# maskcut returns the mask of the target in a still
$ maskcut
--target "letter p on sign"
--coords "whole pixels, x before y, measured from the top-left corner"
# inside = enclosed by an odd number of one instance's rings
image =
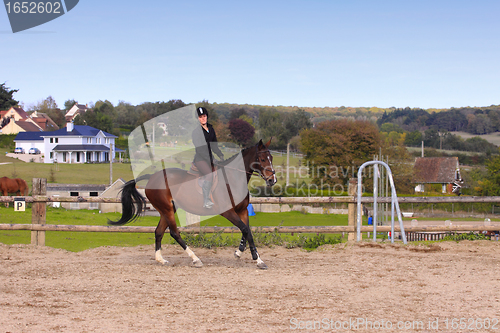
[[[25,211],[25,199],[23,198],[15,198],[14,201],[14,210],[17,211]]]

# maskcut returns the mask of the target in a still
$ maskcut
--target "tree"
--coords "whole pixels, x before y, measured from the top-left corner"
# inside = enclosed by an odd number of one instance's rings
[[[85,113],[75,117],[74,124],[77,125],[85,125],[93,127],[109,133],[113,133],[114,126],[114,122],[116,118],[116,112],[112,103],[106,100],[107,101],[100,101],[96,102],[94,108],[85,112]]]
[[[237,118],[229,121],[228,127],[230,131],[231,135],[240,145],[245,146],[249,144],[252,140],[255,133],[255,128],[247,122],[241,119]]]
[[[59,109],[57,104],[55,100],[54,100],[52,96],[48,96],[47,98],[43,100],[38,102],[34,105],[30,107],[31,110],[36,111],[47,114],[57,125],[61,128],[65,126],[65,112]]]
[[[230,120],[239,118],[243,115],[249,116],[244,108],[238,108],[236,109],[231,110],[229,120],[230,118]]]
[[[6,87],[5,82],[1,84],[0,85],[0,110],[7,110],[14,106],[17,106],[19,103],[19,101],[13,99],[13,94],[19,91],[17,90],[19,89],[12,90],[11,91],[9,87]]]
[[[271,110],[262,109],[259,113],[259,125],[262,137],[267,138],[273,137],[272,147],[283,148],[288,144],[292,137],[297,136],[302,129],[307,129],[312,127],[312,124],[309,119],[310,115],[303,110],[299,110],[287,113]]]
[[[422,141],[423,141],[423,136],[421,132],[417,130],[412,132],[407,133],[406,137],[405,138],[405,145],[412,146],[420,146]]]
[[[353,168],[357,169],[361,164],[372,159],[372,157],[377,151],[380,146],[380,136],[377,127],[373,123],[366,121],[339,119],[320,123],[314,128],[301,131],[301,146],[307,163],[309,163],[310,175],[314,183],[319,184],[320,182],[330,184],[345,184],[351,176],[350,170]]]
[[[479,186],[477,190],[481,195],[486,196],[500,196],[500,155],[496,155],[496,156],[489,159],[486,164],[487,172],[487,176],[483,181],[479,181]]]
[[[440,138],[438,130],[434,128],[429,128],[431,129],[426,130],[424,134],[424,143],[425,147],[429,147],[436,148],[436,149],[440,148]]]
[[[66,112],[70,110],[77,102],[73,99],[69,99],[64,102],[64,109]]]

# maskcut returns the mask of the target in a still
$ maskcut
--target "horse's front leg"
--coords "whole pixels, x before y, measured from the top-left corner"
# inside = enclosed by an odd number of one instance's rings
[[[242,252],[244,252],[246,248],[246,242],[247,242],[244,236],[242,236],[240,243],[239,248],[235,251],[234,256],[239,259],[241,256]]]
[[[256,261],[258,268],[263,269],[268,269],[267,265],[263,262],[258,253],[254,242],[250,227],[243,222],[240,218],[234,211],[233,209],[222,214],[221,215],[228,219],[232,223],[239,228],[242,233],[242,240],[240,244],[239,250],[241,250],[245,244],[244,240],[248,240],[249,247],[252,255],[252,259]],[[242,250],[239,254],[241,255]]]

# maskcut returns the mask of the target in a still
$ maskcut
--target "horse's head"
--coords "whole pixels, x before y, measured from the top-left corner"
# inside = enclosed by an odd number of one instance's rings
[[[269,149],[268,148],[271,142],[271,138],[265,145],[261,139],[256,146],[256,161],[252,163],[251,167],[253,172],[254,171],[258,172],[262,178],[266,181],[266,185],[271,186],[275,184],[277,180],[273,166],[272,162],[273,158]]]

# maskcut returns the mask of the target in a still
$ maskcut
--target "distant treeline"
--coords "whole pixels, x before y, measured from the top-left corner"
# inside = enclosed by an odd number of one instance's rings
[[[425,110],[417,108],[413,109],[409,108],[400,109],[396,109],[392,112],[384,112],[381,118],[378,119],[377,123],[380,127],[386,123],[391,123],[397,125],[402,129],[409,132],[416,131],[424,131],[428,129],[434,129],[440,131],[462,131],[479,135],[500,131],[500,106],[493,105],[489,107],[473,108],[468,107],[458,108],[454,108],[437,112],[429,112]]]

